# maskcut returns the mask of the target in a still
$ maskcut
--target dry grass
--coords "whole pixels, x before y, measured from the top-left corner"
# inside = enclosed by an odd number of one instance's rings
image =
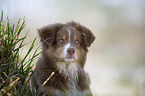
[[[34,72],[32,69],[32,64],[36,58],[41,52],[38,53],[38,47],[34,52],[34,44],[36,40],[36,38],[31,42],[31,46],[29,48],[28,52],[24,52],[26,53],[24,57],[23,58],[19,56],[20,50],[27,44],[24,44],[24,42],[27,37],[28,32],[27,31],[26,35],[20,38],[19,36],[25,26],[25,17],[21,20],[20,18],[16,26],[13,23],[12,27],[10,26],[8,17],[7,20],[6,24],[4,27],[3,20],[3,11],[2,14],[0,22],[0,96],[32,96],[33,93],[30,90],[29,81],[31,77]],[[29,55],[29,59],[28,60],[26,59]],[[34,53],[32,55],[32,51],[33,49]],[[18,47],[15,46],[17,45]],[[30,56],[31,53],[31,58]]]

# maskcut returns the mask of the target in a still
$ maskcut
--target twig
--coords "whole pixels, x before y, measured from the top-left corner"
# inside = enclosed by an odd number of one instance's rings
[[[56,72],[52,72],[51,75],[47,78],[48,79],[43,82],[43,83],[38,89],[36,93],[46,84],[55,73]]]

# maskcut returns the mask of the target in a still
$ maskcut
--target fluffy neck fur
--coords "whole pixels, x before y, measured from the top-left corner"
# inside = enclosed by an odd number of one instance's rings
[[[57,62],[56,65],[56,67],[59,72],[59,74],[61,74],[66,78],[64,79],[68,79],[68,80],[76,82],[78,79],[78,73],[80,70],[81,69],[77,66],[77,62]]]

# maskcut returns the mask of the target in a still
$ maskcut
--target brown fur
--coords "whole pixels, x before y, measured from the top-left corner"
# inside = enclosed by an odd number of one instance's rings
[[[73,22],[68,22],[70,23],[62,24],[55,24],[48,26],[45,27],[39,30],[38,30],[41,41],[43,43],[42,48],[43,52],[41,57],[38,61],[35,68],[36,71],[32,77],[31,81],[32,87],[32,89],[36,89],[37,95],[37,96],[41,96],[45,94],[45,96],[92,96],[92,92],[91,94],[89,79],[87,75],[84,70],[84,66],[86,59],[86,55],[88,51],[88,47],[90,47],[92,42],[95,40],[95,37],[91,31],[85,27],[77,23]],[[67,62],[65,62],[60,58],[58,57],[61,53],[63,49],[63,46],[59,45],[61,46],[57,47],[58,46],[56,38],[57,38],[57,35],[61,35],[63,39],[67,39],[63,33],[66,29],[66,28],[70,28],[72,32],[76,32],[76,34],[78,34],[73,37],[76,41],[77,38],[80,39],[80,44],[78,45],[74,45],[77,56],[78,54],[78,59],[71,63],[71,65],[67,64]],[[53,72],[55,72],[54,76],[52,76],[48,82],[39,90],[38,89],[43,83],[51,74]],[[59,34],[58,33],[58,31],[60,31]],[[77,37],[76,36],[79,36],[79,38]]]

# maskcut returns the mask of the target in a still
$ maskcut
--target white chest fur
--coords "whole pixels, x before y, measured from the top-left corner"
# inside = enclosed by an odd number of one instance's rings
[[[58,62],[57,65],[57,69],[59,70],[59,74],[64,74],[62,75],[66,77],[64,78],[68,78],[72,81],[76,82],[78,80],[78,76],[79,68],[76,63],[77,62]]]

